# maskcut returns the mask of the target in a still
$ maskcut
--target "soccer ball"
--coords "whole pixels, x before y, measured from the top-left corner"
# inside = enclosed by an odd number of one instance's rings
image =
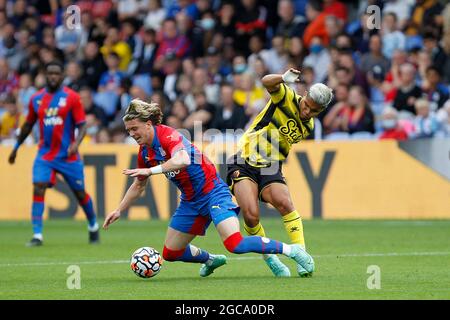
[[[149,247],[141,247],[132,254],[130,263],[132,271],[138,276],[144,278],[149,278],[153,277],[159,273],[161,269],[163,261],[158,251],[153,248]]]

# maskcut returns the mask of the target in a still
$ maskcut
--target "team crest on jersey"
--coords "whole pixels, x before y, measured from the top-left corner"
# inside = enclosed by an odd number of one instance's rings
[[[58,106],[61,107],[65,107],[67,102],[66,98],[64,97],[63,97],[59,99]]]
[[[301,140],[302,136],[302,135],[299,129],[295,120],[291,119],[287,121],[286,125],[280,127],[280,131],[287,139],[290,144],[299,142]]]

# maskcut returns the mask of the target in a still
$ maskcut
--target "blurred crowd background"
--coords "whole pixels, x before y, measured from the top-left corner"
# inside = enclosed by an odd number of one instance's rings
[[[80,94],[87,115],[88,131],[84,143],[129,143],[121,118],[131,99],[138,98],[159,103],[164,113],[164,124],[194,132],[194,123],[201,123],[202,130],[214,129],[233,139],[237,135],[226,133],[227,129],[245,129],[265,106],[269,97],[261,83],[261,78],[268,73],[282,73],[292,67],[302,71],[302,82],[292,87],[303,95],[313,83],[322,82],[334,89],[335,99],[317,121],[312,139],[395,139],[400,140],[450,136],[450,3],[436,0],[389,0],[385,1],[287,0],[102,0],[98,1],[34,0],[0,0],[0,143],[13,144],[17,130],[25,120],[31,95],[45,86],[44,64],[56,59],[65,64],[64,84]],[[39,133],[37,127],[26,143],[36,143]],[[74,19],[73,12],[80,12],[79,19]],[[209,139],[208,135],[196,138]]]

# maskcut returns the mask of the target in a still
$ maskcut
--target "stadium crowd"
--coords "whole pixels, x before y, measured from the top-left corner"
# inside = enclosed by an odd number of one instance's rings
[[[333,88],[335,99],[317,121],[313,139],[415,139],[425,137],[450,137],[450,4],[436,0],[339,1],[333,0],[234,0],[101,0],[97,1],[37,0],[0,0],[0,142],[12,145],[18,127],[25,121],[30,97],[45,86],[44,64],[56,59],[65,63],[65,84],[79,93],[87,115],[88,132],[84,143],[129,142],[121,119],[129,102],[134,98],[158,102],[164,111],[164,124],[193,131],[196,122],[201,121],[203,130],[214,128],[224,132],[228,129],[244,129],[264,107],[270,97],[261,84],[261,78],[267,73],[282,73],[291,67],[302,70],[302,81],[294,88],[302,95],[313,83],[322,82]],[[36,142],[39,133],[36,127],[28,143]],[[380,12],[367,10],[370,5],[376,5]]]

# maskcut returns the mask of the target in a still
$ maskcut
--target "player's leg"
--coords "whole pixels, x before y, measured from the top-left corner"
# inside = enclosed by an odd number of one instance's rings
[[[84,212],[88,221],[89,241],[92,245],[93,244],[99,243],[99,226],[97,222],[97,218],[94,209],[92,199],[89,195],[85,190],[77,190],[71,189],[77,199],[78,202],[83,209]]]
[[[43,244],[43,214],[45,206],[44,202],[46,187],[47,189],[47,183],[33,183],[33,191],[32,214],[32,219],[33,237],[27,244],[27,246],[39,246]]]
[[[252,252],[266,254],[282,254],[296,261],[296,263],[306,270],[311,273],[314,271],[314,262],[312,258],[300,245],[296,244],[289,245],[276,240],[258,236],[254,236],[242,237],[242,236],[239,230],[239,221],[236,216],[230,216],[216,224],[217,229],[227,250],[233,253],[240,254]]]
[[[97,217],[94,208],[92,199],[89,194],[85,191],[84,176],[84,170],[83,165],[81,161],[75,161],[77,162],[64,163],[55,163],[55,168],[61,173],[73,192],[80,206],[82,207],[88,221],[89,241],[92,245],[99,242],[99,227],[97,221]]]
[[[177,230],[171,227],[169,227],[167,231],[163,252],[163,258],[167,261],[180,261],[187,262],[202,263],[206,261],[209,256],[208,252],[194,246],[189,243],[196,237],[196,235],[183,232]]]
[[[204,235],[207,228],[211,221],[209,217],[199,215],[197,211],[198,209],[195,204],[182,201],[171,219],[167,233],[163,251],[163,258],[168,261],[179,261],[203,264],[200,270],[200,276],[207,276],[213,272],[217,268],[226,263],[226,257],[222,255],[214,255],[205,250],[192,245],[191,242],[197,235]]]
[[[273,205],[280,213],[282,217],[285,229],[293,244],[299,244],[305,250],[305,244],[302,220],[297,210],[295,210],[287,185],[279,182],[275,182],[268,185],[262,190],[261,195],[263,200]],[[313,275],[299,265],[297,271],[301,277],[308,277]]]
[[[46,189],[54,184],[56,180],[55,172],[53,171],[49,162],[37,157],[33,164],[33,197],[31,213],[32,218],[33,238],[27,244],[27,246],[39,246],[43,244],[43,216],[45,205],[44,199]]]
[[[268,185],[262,190],[261,195],[264,200],[265,201],[271,204],[278,210],[282,217],[285,229],[290,238],[292,243],[299,244],[305,248],[305,244],[302,220],[297,210],[295,210],[287,185],[276,182]]]
[[[258,188],[257,184],[252,179],[243,179],[239,181],[234,181],[234,194],[239,205],[244,219],[244,229],[248,235],[252,236],[257,235],[262,237],[266,237],[265,231],[259,219]],[[264,254],[263,259],[271,270],[274,275],[279,277],[290,276],[290,271],[279,259],[276,255],[268,254]]]

